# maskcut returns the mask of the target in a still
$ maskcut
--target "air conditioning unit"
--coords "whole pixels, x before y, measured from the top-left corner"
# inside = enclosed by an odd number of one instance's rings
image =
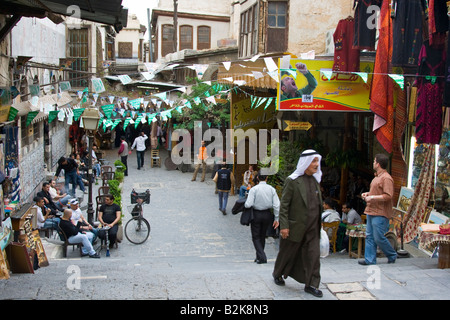
[[[326,35],[325,46],[325,54],[334,54],[335,47],[334,44],[334,39],[333,37],[335,30],[336,29],[332,29],[332,30],[327,31]]]

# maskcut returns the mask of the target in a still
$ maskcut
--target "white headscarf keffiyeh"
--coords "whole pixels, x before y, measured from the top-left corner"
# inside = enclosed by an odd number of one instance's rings
[[[322,157],[319,153],[314,150],[310,149],[308,149],[303,152],[300,157],[297,165],[297,169],[288,177],[294,180],[300,176],[304,175],[305,171],[309,166],[314,159],[314,158],[318,157],[319,159],[319,164],[318,171],[313,175],[319,184],[320,183],[322,175],[321,167],[320,164]]]

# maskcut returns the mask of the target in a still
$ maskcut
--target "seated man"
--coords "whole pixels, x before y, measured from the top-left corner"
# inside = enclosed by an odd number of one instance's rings
[[[41,197],[38,196],[33,199],[35,201],[35,205],[32,207],[37,209],[37,228],[40,229],[58,229],[58,224],[59,226],[60,219],[56,217],[52,214],[50,209],[45,207],[44,201],[45,200]]]
[[[44,202],[45,206],[51,210],[51,214],[56,216],[60,216],[61,215],[60,210],[53,201],[52,197],[49,191],[50,189],[50,183],[48,182],[44,182],[42,186],[42,190],[41,191],[37,193],[37,196],[44,199]]]
[[[61,193],[57,188],[56,181],[54,180],[50,180],[50,184],[49,193],[54,203],[58,209],[59,210],[63,212],[66,207],[67,207],[69,202],[73,197],[70,195],[66,193],[62,194]]]
[[[332,199],[330,198],[326,198],[323,203],[324,212],[322,214],[322,222],[329,223],[342,220],[341,219],[339,213],[333,208],[335,207]]]
[[[72,211],[72,215],[71,219],[72,223],[76,226],[80,223],[80,230],[84,231],[88,236],[92,244],[96,239],[98,234],[98,229],[93,227],[84,217],[80,208],[79,207],[79,203],[77,199],[71,199],[69,203],[70,207]]]
[[[105,204],[100,207],[99,212],[98,219],[103,227],[109,227],[108,233],[109,239],[109,244],[110,248],[112,248],[117,239],[118,223],[121,218],[121,209],[114,201],[114,196],[108,194],[105,198]],[[105,240],[106,238],[106,230],[100,229],[98,235],[100,239]]]
[[[239,190],[239,195],[240,199],[245,197],[245,192],[251,189],[256,183],[256,179],[258,172],[253,170],[253,165],[250,165],[248,170],[244,173],[243,182],[243,183]]]
[[[349,202],[346,202],[342,207],[342,222],[345,224],[361,224],[362,222],[361,216],[354,210]],[[348,251],[349,241],[349,236],[345,235],[346,231],[346,227],[342,226],[342,228],[340,225],[338,232],[338,236],[339,234],[342,238],[342,245],[337,249],[342,252],[347,251]]]
[[[66,209],[60,222],[59,226],[66,236],[69,243],[73,244],[82,243],[82,255],[84,256],[89,255],[90,258],[100,258],[100,256],[94,249],[88,236],[80,228],[79,224],[75,227],[71,221],[72,210]]]
[[[346,224],[361,224],[362,222],[361,216],[352,208],[350,203],[348,202],[342,206],[342,222]]]

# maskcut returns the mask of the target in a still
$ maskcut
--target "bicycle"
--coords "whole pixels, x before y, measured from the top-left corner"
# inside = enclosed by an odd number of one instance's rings
[[[150,190],[147,189],[144,193],[138,193],[133,189],[131,193],[131,203],[136,205],[133,205],[128,206],[128,210],[133,217],[125,224],[124,233],[126,237],[131,243],[136,244],[141,244],[145,242],[148,238],[151,230],[150,223],[144,218],[143,213],[143,204],[150,204]]]

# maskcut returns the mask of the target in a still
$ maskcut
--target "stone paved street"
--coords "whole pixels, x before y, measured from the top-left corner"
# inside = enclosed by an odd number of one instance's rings
[[[62,258],[60,246],[51,241],[44,241],[50,265],[36,270],[35,274],[13,274],[9,280],[0,281],[0,299],[74,300],[79,299],[120,300],[150,299],[171,300],[319,300],[303,292],[303,285],[288,278],[284,287],[275,286],[271,275],[277,252],[278,240],[267,238],[266,251],[269,260],[267,264],[258,265],[253,262],[255,255],[248,227],[239,224],[239,215],[231,215],[231,209],[238,196],[229,197],[228,213],[225,217],[218,209],[218,201],[214,191],[214,186],[209,173],[205,182],[191,182],[192,174],[166,170],[163,163],[162,168],[150,168],[150,156],[148,152],[144,170],[137,171],[135,153],[129,157],[129,176],[125,178],[122,197],[124,202],[125,222],[131,217],[126,208],[130,203],[130,193],[133,188],[137,191],[151,190],[151,204],[144,206],[145,214],[151,225],[151,236],[143,245],[133,245],[124,238],[117,249],[112,249],[110,258],[105,256],[105,249],[101,253],[101,259],[80,258],[78,251],[68,248],[68,258]],[[395,264],[387,264],[386,258],[380,258],[377,266],[369,268],[358,265],[356,260],[343,253],[335,253],[321,260],[322,282],[320,288],[324,293],[322,300],[372,299],[381,300],[437,300],[450,298],[450,269],[437,269],[437,260],[421,256],[405,259],[398,259]],[[108,159],[114,162],[116,153],[112,150],[107,152]],[[93,190],[96,196],[98,186]],[[162,160],[167,156],[162,152]],[[87,195],[82,205],[86,205]]]

